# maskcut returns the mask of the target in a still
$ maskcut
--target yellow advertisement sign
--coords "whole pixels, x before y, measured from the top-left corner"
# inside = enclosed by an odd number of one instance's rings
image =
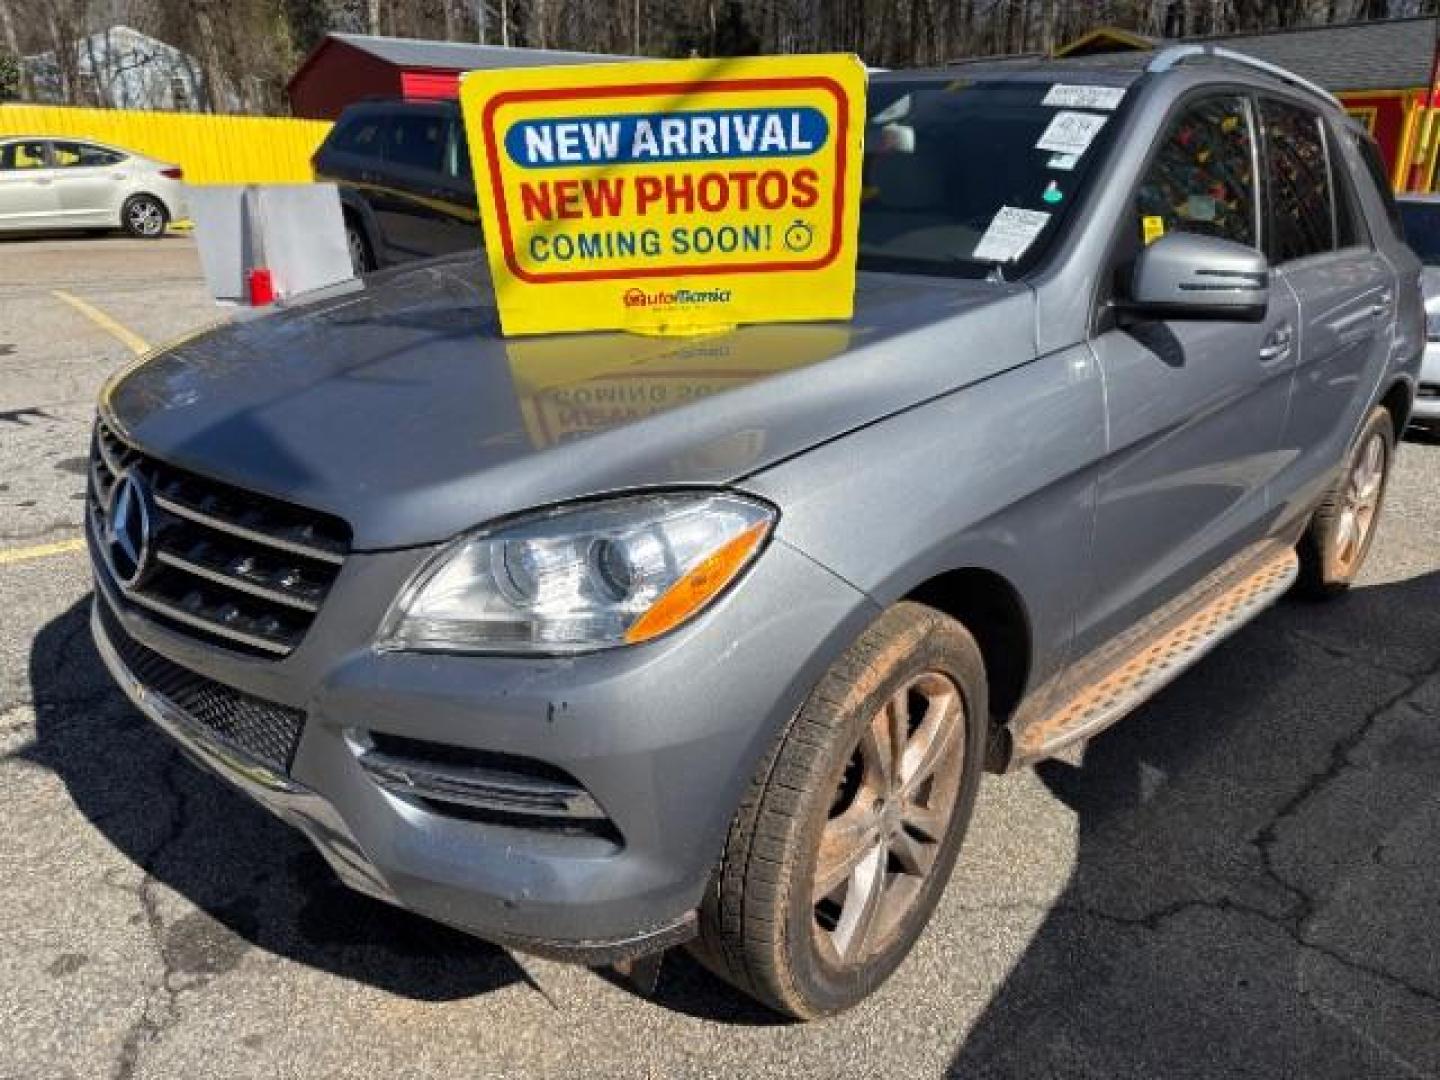
[[[502,328],[507,335],[616,328],[649,333],[693,333],[745,323],[850,318],[853,308],[865,86],[865,69],[853,55],[627,63],[471,72],[463,78],[461,98]]]

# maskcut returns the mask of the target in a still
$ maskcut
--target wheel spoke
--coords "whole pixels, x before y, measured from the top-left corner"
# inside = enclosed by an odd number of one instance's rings
[[[1335,549],[1337,554],[1341,561],[1348,561],[1348,555],[1352,538],[1355,531],[1355,512],[1348,507],[1342,511],[1336,530]]]
[[[871,935],[879,913],[884,893],[887,859],[885,845],[877,843],[864,853],[850,877],[850,883],[842,913],[833,935],[834,945],[842,960],[850,961],[857,960],[864,955],[865,945]]]
[[[872,816],[856,814],[828,822],[823,830],[812,892],[812,903],[816,903],[832,894],[851,877],[857,866],[878,840]]]
[[[1359,479],[1357,495],[1361,501],[1368,504],[1373,501],[1378,494],[1383,478],[1383,444],[1379,438],[1373,439],[1367,451],[1363,473]]]
[[[897,749],[897,725],[894,714],[895,702],[894,698],[876,713],[861,735],[859,747],[864,765],[864,782],[875,790],[877,794],[888,793],[895,785]]]
[[[918,839],[902,827],[891,837],[890,850],[904,872],[913,876],[922,877],[928,872],[934,858],[936,845]]]
[[[931,807],[907,804],[902,815],[902,820],[906,826],[925,840],[937,844],[943,837],[948,819],[948,808]]]
[[[948,691],[928,697],[926,714],[921,725],[907,744],[902,760],[900,787],[903,794],[910,796],[932,775],[956,736],[958,725],[956,721],[960,708],[958,692]]]

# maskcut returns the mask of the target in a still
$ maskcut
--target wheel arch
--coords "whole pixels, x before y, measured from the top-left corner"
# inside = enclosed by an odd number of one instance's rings
[[[1413,409],[1415,390],[1408,378],[1402,376],[1394,379],[1379,400],[1379,405],[1387,410],[1391,415],[1395,438],[1397,443],[1403,435]]]
[[[365,199],[347,188],[340,186],[340,200],[343,219],[347,221],[353,220],[359,224],[374,252],[377,228],[374,219],[374,212]]]
[[[122,227],[124,210],[132,201],[138,198],[148,198],[153,200],[161,206],[165,213],[167,221],[173,221],[175,217],[172,207],[167,199],[156,192],[144,187],[137,187],[124,193],[120,201],[120,208]]]
[[[1029,681],[1033,654],[1033,633],[1029,613],[1020,592],[1005,576],[977,565],[945,571],[930,578],[912,589],[902,598],[930,606],[961,622],[975,639],[983,658],[989,692],[992,721],[999,725],[1019,706]]]

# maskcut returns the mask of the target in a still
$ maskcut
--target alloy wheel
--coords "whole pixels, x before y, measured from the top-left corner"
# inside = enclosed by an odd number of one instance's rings
[[[856,967],[885,949],[902,928],[923,889],[950,826],[959,791],[964,751],[965,706],[956,684],[946,675],[928,670],[902,685],[865,725],[842,776],[821,835],[811,893],[814,937],[822,958],[835,967]]]
[[[1387,452],[1384,438],[1377,432],[1368,438],[1357,456],[1343,492],[1339,519],[1335,532],[1335,557],[1340,565],[1348,569],[1362,556],[1378,510],[1387,464]]]
[[[128,221],[134,231],[147,237],[156,235],[164,228],[164,215],[159,205],[148,199],[140,199],[133,202],[128,209]]]

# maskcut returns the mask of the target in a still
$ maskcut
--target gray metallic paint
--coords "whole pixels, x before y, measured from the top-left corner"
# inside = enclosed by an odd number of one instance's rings
[[[282,661],[255,660],[208,648],[127,611],[124,627],[151,648],[210,677],[309,712],[293,776],[330,806],[392,899],[483,936],[564,942],[631,935],[681,919],[697,902],[745,784],[821,673],[884,607],[945,571],[976,567],[1003,577],[1020,596],[1033,647],[1028,685],[1037,688],[1136,618],[1163,605],[1252,540],[1293,528],[1338,464],[1364,412],[1394,383],[1412,384],[1420,357],[1418,264],[1392,235],[1373,191],[1361,195],[1381,256],[1344,254],[1276,272],[1266,322],[1117,325],[1107,303],[1115,236],[1152,143],[1179,97],[1206,86],[1297,95],[1277,82],[1197,65],[1137,83],[1107,170],[1043,269],[1021,284],[862,274],[853,324],[751,327],[700,341],[668,342],[611,334],[504,342],[477,260],[449,260],[374,276],[360,290],[194,338],[117,380],[101,405],[128,439],[172,463],[347,518],[357,544],[306,640]],[[472,526],[542,505],[619,490],[670,485],[730,485],[771,499],[782,511],[774,540],[744,580],[689,626],[642,646],[562,659],[376,653],[373,635],[396,592],[439,543]],[[620,851],[434,814],[377,789],[356,764],[355,730],[377,730],[538,757],[571,771],[614,819],[625,841]],[[657,376],[695,385],[652,408],[625,407],[626,387]],[[617,407],[583,411],[582,423],[553,422],[583,389],[619,394]],[[1399,318],[1379,317],[1365,334],[1346,319],[1391,287]],[[1299,330],[1291,353],[1261,361],[1266,334],[1287,320]],[[1093,80],[1129,84],[1134,74],[1095,72]]]
[[[663,341],[623,334],[593,335],[582,346],[567,338],[504,341],[478,258],[404,268],[368,279],[359,292],[216,330],[157,356],[106,391],[104,407],[127,438],[144,447],[161,447],[171,463],[341,516],[353,527],[356,547],[367,550],[432,543],[518,509],[627,488],[728,482],[905,408],[997,373],[1033,354],[1033,299],[1025,286],[863,275],[852,323],[745,327],[714,339]],[[551,442],[526,422],[526,384],[533,378],[561,385],[647,379],[654,370],[696,379],[730,381],[727,393],[647,414],[619,411],[580,440]],[[969,315],[968,333],[991,344],[937,365],[931,349],[954,336],[946,321]]]

